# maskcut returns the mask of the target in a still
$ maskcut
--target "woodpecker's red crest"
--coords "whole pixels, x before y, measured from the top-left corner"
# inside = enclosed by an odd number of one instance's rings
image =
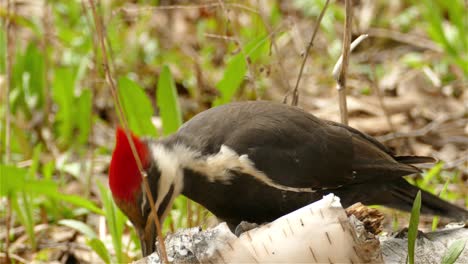
[[[156,233],[152,219],[148,219],[149,211],[149,205],[146,203],[145,194],[142,189],[142,176],[136,161],[127,136],[125,131],[120,127],[116,129],[116,143],[109,169],[109,183],[113,197],[117,205],[127,216],[134,226],[140,239],[142,250],[144,257],[154,251],[155,246]],[[142,141],[130,131],[132,140],[144,170],[147,171],[151,168],[151,155],[147,143]]]
[[[125,131],[120,127],[116,129],[116,145],[112,157],[109,170],[109,183],[113,196],[119,200],[126,202],[135,202],[136,197],[134,196],[139,192],[141,192],[141,186],[142,178]],[[137,137],[131,132],[131,137],[135,146],[135,147],[144,169],[146,169],[149,164],[149,151],[146,145]]]

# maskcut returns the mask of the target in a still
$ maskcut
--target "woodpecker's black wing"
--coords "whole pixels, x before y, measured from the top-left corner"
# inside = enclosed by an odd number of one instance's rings
[[[177,134],[179,139],[199,150],[204,154],[216,154],[220,149],[221,145],[226,145],[241,155],[246,154],[253,163],[256,169],[262,172],[275,182],[285,186],[317,189],[328,188],[336,188],[343,185],[367,182],[382,182],[420,171],[415,167],[396,161],[388,149],[370,137],[349,127],[335,123],[321,120],[298,108],[278,103],[263,101],[234,103],[210,109],[196,116],[182,127]]]

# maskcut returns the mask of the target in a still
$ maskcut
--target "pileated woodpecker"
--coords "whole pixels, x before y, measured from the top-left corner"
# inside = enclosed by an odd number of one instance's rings
[[[344,207],[358,202],[383,205],[407,211],[411,210],[413,201],[419,189],[406,181],[403,176],[421,171],[411,164],[433,162],[434,158],[414,156],[395,156],[390,150],[373,138],[351,127],[334,122],[322,120],[298,108],[278,103],[263,101],[230,103],[199,113],[184,125],[174,135],[158,140],[142,139],[132,136],[138,154],[147,173],[159,220],[163,221],[177,195],[182,194],[204,206],[217,217],[233,227],[244,221],[255,223],[268,222],[315,201],[330,193],[339,196]],[[142,179],[124,131],[117,128],[116,144],[109,170],[109,181],[115,202],[133,223],[141,240],[143,255],[148,255],[155,250],[156,233],[150,207],[142,188]],[[450,204],[427,192],[422,191],[422,213],[439,215],[457,219],[468,219],[468,211]]]

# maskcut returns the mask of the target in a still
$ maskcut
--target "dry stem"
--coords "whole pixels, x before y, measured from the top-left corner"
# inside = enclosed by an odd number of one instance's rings
[[[378,86],[378,80],[374,64],[372,64],[371,67],[372,71],[371,72],[372,75],[371,86],[374,91],[375,94],[382,109],[388,125],[391,131],[391,132],[395,132],[395,128],[391,119],[391,117],[387,108],[384,102],[383,97],[380,90]]]
[[[273,31],[271,27],[268,23],[266,15],[263,11],[260,6],[260,2],[258,0],[257,3],[260,16],[265,27],[269,35],[271,35],[271,39],[270,54],[271,56],[271,48],[272,46],[275,52],[278,56],[278,62],[280,77],[281,82],[283,82],[283,86],[287,89],[288,93],[290,92],[292,88],[289,81],[286,77],[286,71],[283,62],[282,54],[279,51],[278,45],[277,44],[275,40],[275,34],[271,34],[273,33]],[[286,101],[287,95],[286,95],[282,103],[286,103]]]
[[[253,86],[253,91],[255,94],[255,98],[259,98],[259,93],[255,84],[256,83],[252,80],[256,80],[254,71],[252,69],[252,65],[251,65],[249,56],[245,51],[245,50],[240,41],[236,36],[239,36],[238,32],[236,32],[236,28],[232,27],[233,34],[232,38],[236,41],[234,42],[239,46],[240,52],[244,54],[244,58],[249,76],[248,80],[254,87]],[[227,9],[223,0],[218,0],[218,3],[222,10],[226,18],[226,35],[228,35],[229,26],[231,22],[229,18],[229,14],[228,9]]]
[[[98,16],[94,2],[94,0],[89,0],[95,23],[97,37],[101,47],[102,55],[102,62],[105,72],[106,79],[109,84],[113,98],[121,122],[124,128],[128,141],[129,141],[132,153],[135,159],[139,170],[143,179],[144,188],[151,208],[151,212],[154,216],[153,218],[155,223],[162,257],[164,263],[169,263],[167,256],[163,237],[157,213],[154,204],[154,200],[151,193],[147,175],[144,170],[139,156],[129,130],[127,121],[126,121],[124,113],[117,94],[117,88],[111,74],[110,67],[107,57],[108,55],[106,47],[103,25],[100,16]]]
[[[12,75],[13,56],[14,52],[12,39],[11,32],[11,21],[10,19],[12,6],[10,0],[6,0],[6,13],[5,20],[6,42],[6,59],[5,63],[6,67],[6,77],[5,106],[6,110],[5,111],[5,158],[4,163],[6,164],[10,163],[11,151],[10,139],[11,131],[11,117],[9,97]],[[11,225],[11,198],[8,194],[7,200],[6,227],[5,259],[8,264],[11,261],[9,252],[10,248],[10,237],[9,237]]]
[[[237,3],[223,3],[222,1],[213,2],[204,4],[182,5],[165,5],[154,7],[156,6],[138,7],[125,7],[119,8],[116,12],[124,11],[129,12],[145,12],[143,11],[154,12],[160,10],[165,10],[188,9],[192,9],[213,8],[217,8],[221,6],[237,8],[238,9],[246,11],[253,13],[257,13],[257,10],[246,5],[241,4]]]
[[[313,42],[315,38],[322,19],[328,6],[329,2],[329,0],[327,0],[319,16],[316,24],[315,25],[313,33],[310,41],[304,54],[304,58],[301,65],[299,73],[293,92],[293,97],[291,103],[291,105],[298,106],[299,94],[298,90],[300,81],[301,80],[306,61],[308,57],[310,50],[313,46]],[[288,91],[283,101],[283,102],[287,102],[287,99],[289,95],[290,91]]]
[[[340,73],[337,79],[337,89],[339,93],[339,102],[341,121],[344,124],[348,124],[348,118],[346,96],[346,81],[347,71],[349,63],[349,58],[351,38],[352,14],[352,5],[351,0],[346,0],[345,3],[346,16],[344,26],[343,46],[342,51],[342,64],[341,68]]]

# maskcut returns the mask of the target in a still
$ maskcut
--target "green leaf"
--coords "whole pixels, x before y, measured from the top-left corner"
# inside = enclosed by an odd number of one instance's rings
[[[442,163],[444,162],[439,162],[431,168],[428,172],[423,175],[423,181],[421,186],[424,188],[428,186],[431,181],[434,177],[439,176],[444,164]]]
[[[98,186],[100,190],[101,197],[104,207],[104,211],[107,222],[108,228],[112,238],[112,242],[116,253],[117,262],[122,263],[124,259],[122,241],[122,237],[123,231],[127,218],[119,209],[115,204],[109,189],[102,184],[98,182]]]
[[[97,214],[104,215],[104,211],[102,210],[98,207],[92,202],[91,201],[79,196],[74,195],[70,195],[58,193],[57,198],[61,200],[79,207],[88,209],[89,210]]]
[[[52,180],[53,173],[55,168],[55,162],[54,160],[50,160],[50,161],[42,165],[42,174],[45,180]]]
[[[266,34],[261,34],[256,38],[246,44],[244,48],[244,54],[248,54],[247,55],[252,63],[256,62],[264,56],[267,56],[269,52],[270,48],[270,40],[269,36],[265,33]]]
[[[268,35],[262,35],[246,44],[243,50],[239,53],[231,58],[227,65],[222,79],[217,85],[218,90],[221,92],[221,96],[215,100],[214,105],[219,105],[224,104],[230,102],[235,94],[242,83],[244,79],[247,72],[247,56],[253,62],[257,61],[263,55],[268,53],[269,41]]]
[[[28,84],[23,87],[25,90],[26,99],[29,103],[30,108],[34,109],[43,105],[44,99],[45,74],[44,71],[44,58],[36,43],[31,42],[28,46],[26,52],[24,59],[25,60],[24,69],[28,74]]]
[[[99,256],[103,261],[107,264],[111,263],[111,261],[109,252],[102,241],[96,238],[94,238],[89,240],[88,239],[87,243]]]
[[[433,216],[432,224],[431,226],[431,230],[433,231],[437,230],[437,229],[439,222],[439,216]]]
[[[31,197],[25,192],[20,192],[14,195],[16,196],[12,200],[11,198],[12,207],[16,215],[21,223],[25,228],[27,233],[31,248],[36,249],[36,239],[34,229],[35,224],[32,216],[33,206]]]
[[[452,243],[442,258],[441,264],[451,264],[455,263],[463,251],[465,247],[467,240],[468,239],[459,239]]]
[[[37,189],[29,187],[39,181],[35,180],[27,180],[28,170],[16,167],[16,166],[0,164],[0,180],[1,184],[0,191],[1,196],[8,196],[12,197],[12,207],[19,220],[26,230],[31,247],[35,250],[37,245],[34,230],[35,220],[33,216],[36,204],[34,203],[32,193]]]
[[[58,191],[58,185],[54,181],[41,179],[39,180],[32,179],[25,181],[25,178],[28,172],[26,169],[14,167],[14,166],[0,164],[0,168],[1,172],[0,177],[1,182],[0,195],[5,196],[15,192],[23,191],[27,193],[44,195],[50,197],[87,209],[98,214],[104,215],[104,212],[92,202],[79,196],[63,194]]]
[[[414,256],[416,243],[418,232],[419,219],[421,206],[421,191],[418,191],[418,192],[414,201],[411,213],[408,231],[408,260],[409,264],[414,264]]]
[[[232,57],[228,63],[222,79],[217,85],[218,90],[221,92],[221,96],[215,100],[214,105],[219,105],[227,103],[231,101],[237,90],[240,86],[244,78],[247,71],[247,66],[245,57],[242,52]]]
[[[25,168],[19,168],[15,166],[11,165],[0,164],[0,194],[1,197],[13,195],[15,192],[21,191],[24,187],[25,182],[25,178],[28,172]]]
[[[151,103],[141,87],[134,81],[126,77],[121,77],[118,81],[118,91],[119,99],[123,108],[124,113],[130,129],[134,133],[139,136],[145,135],[152,136],[158,136],[155,128],[151,121],[153,110]]]
[[[39,166],[39,161],[42,151],[42,144],[39,144],[34,147],[33,154],[32,163],[29,168],[28,173],[28,179],[37,179],[37,173]]]
[[[13,88],[10,95],[12,105],[11,106],[12,113],[16,112],[18,108],[25,112],[28,117],[31,115],[31,112],[43,105],[44,97],[44,82],[45,78],[44,69],[44,58],[37,45],[37,44],[31,42],[27,47],[25,52],[18,48],[18,52],[15,57],[15,63],[13,67],[12,78],[12,86]]]
[[[92,95],[91,90],[87,89],[83,90],[80,96],[77,101],[76,116],[80,118],[76,118],[76,124],[80,132],[78,136],[78,143],[84,144],[87,142],[90,131],[92,124]]]
[[[20,168],[10,165],[0,164],[0,180],[1,182],[0,195],[3,196],[9,195],[18,192],[23,191],[28,193],[43,194],[49,196],[54,196],[58,194],[57,185],[54,181],[40,179],[42,180],[28,179],[26,182],[26,178],[29,171],[24,168]]]
[[[71,141],[73,128],[76,117],[73,115],[74,103],[74,98],[75,80],[76,74],[74,70],[70,68],[59,68],[55,70],[55,75],[52,88],[54,101],[58,104],[58,110],[56,118],[56,122],[58,123],[58,130],[59,136],[63,144],[67,144]]]
[[[93,229],[88,225],[80,221],[72,219],[64,219],[57,222],[60,224],[74,229],[78,231],[87,237],[87,238],[92,239],[97,238],[97,236]]]
[[[447,178],[447,179],[439,195],[439,197],[443,198],[447,190],[448,186],[450,182],[450,178]],[[437,228],[439,221],[439,216],[434,216],[433,218],[432,227],[432,231],[435,231]]]
[[[157,87],[157,103],[159,108],[163,126],[163,131],[164,135],[168,135],[176,131],[181,126],[182,122],[182,117],[178,99],[176,87],[172,76],[169,68],[166,64],[162,70],[159,79]]]
[[[27,180],[25,183],[24,187],[24,191],[29,193],[40,194],[48,196],[54,196],[58,194],[58,187],[57,183],[51,180],[45,180],[39,179],[41,180]]]

